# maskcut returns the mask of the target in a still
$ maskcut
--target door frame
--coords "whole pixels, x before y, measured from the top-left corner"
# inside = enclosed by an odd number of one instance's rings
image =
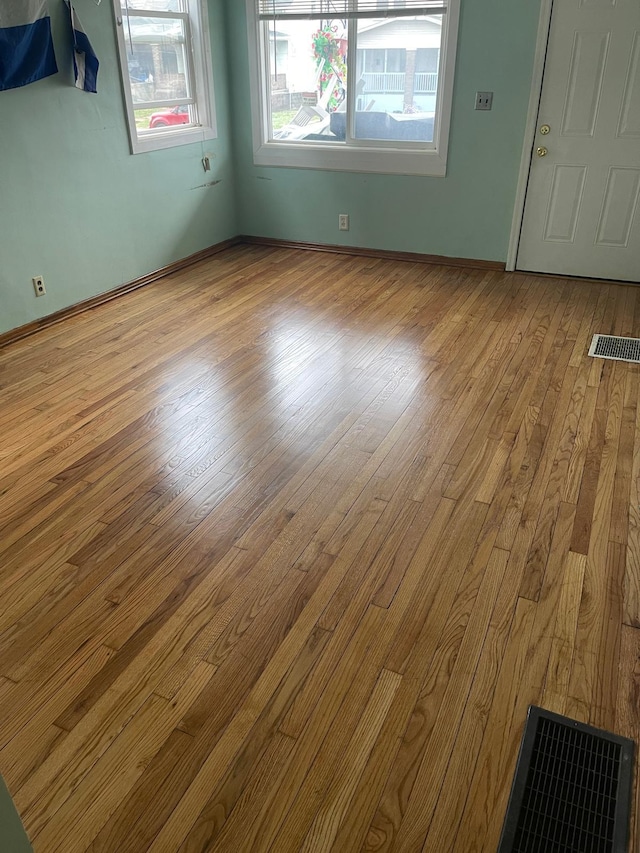
[[[524,141],[515,200],[509,244],[506,263],[506,271],[515,271],[524,214],[529,177],[533,156],[533,149],[537,130],[538,116],[542,91],[554,0],[541,0],[541,5],[528,110],[524,136]]]

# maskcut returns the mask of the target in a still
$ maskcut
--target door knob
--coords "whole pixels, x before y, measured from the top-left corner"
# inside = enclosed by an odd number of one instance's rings
[[[548,151],[549,150],[545,147],[541,146],[537,148],[537,154],[539,157],[543,157],[547,155]]]

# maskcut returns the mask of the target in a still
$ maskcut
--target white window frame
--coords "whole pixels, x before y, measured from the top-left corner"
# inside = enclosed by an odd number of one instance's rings
[[[188,13],[149,11],[149,17],[185,17],[189,60],[190,82],[193,98],[173,100],[166,104],[157,104],[160,109],[193,102],[197,117],[197,124],[175,126],[169,130],[155,130],[143,135],[138,133],[135,121],[135,108],[132,97],[127,57],[126,33],[122,18],[122,10],[125,6],[125,0],[113,0],[122,86],[130,143],[131,153],[135,154],[213,139],[217,136],[209,23],[206,0],[186,0]]]
[[[256,0],[246,0],[254,160],[254,165],[372,173],[418,175],[442,177],[446,175],[448,146],[453,94],[460,0],[448,0],[447,11],[444,15],[439,62],[439,83],[436,105],[433,143],[351,139],[347,142],[269,141],[269,81],[265,75],[268,60],[267,27],[261,28],[257,15]],[[355,74],[347,74],[347,95],[350,103],[355,104]],[[354,34],[358,22],[352,19],[349,23],[350,46],[355,44]]]

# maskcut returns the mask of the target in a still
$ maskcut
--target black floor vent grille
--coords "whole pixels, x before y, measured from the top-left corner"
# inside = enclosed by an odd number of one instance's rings
[[[498,853],[627,853],[629,819],[632,783],[633,741],[585,725],[536,707],[530,706]]]
[[[597,334],[593,336],[589,351],[590,356],[613,360],[617,360],[635,363],[640,363],[640,339]]]

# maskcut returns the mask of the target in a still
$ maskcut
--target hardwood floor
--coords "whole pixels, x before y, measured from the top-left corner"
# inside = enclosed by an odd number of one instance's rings
[[[640,335],[638,288],[242,245],[164,280],[0,350],[0,767],[37,852],[370,851],[495,852],[528,704],[536,703],[633,738],[640,732],[640,420],[638,366],[585,356],[593,332]]]

